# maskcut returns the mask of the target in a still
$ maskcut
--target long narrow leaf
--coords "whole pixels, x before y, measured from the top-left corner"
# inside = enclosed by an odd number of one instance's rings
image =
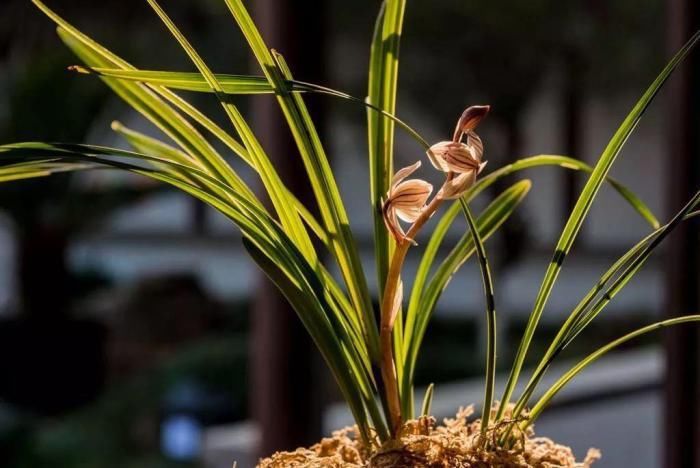
[[[545,166],[554,166],[569,170],[573,170],[580,171],[592,174],[594,168],[586,163],[570,157],[558,155],[538,155],[521,159],[496,170],[479,179],[475,185],[469,190],[468,195],[481,192],[499,180],[506,176],[528,169]],[[612,177],[606,175],[604,180],[624,198],[628,203],[654,229],[659,228],[659,222],[645,203],[634,194],[634,192]]]
[[[450,227],[460,212],[459,203],[455,202],[443,213],[433,232],[424,252],[415,277],[409,303],[405,334],[410,337],[417,308],[436,255]],[[554,166],[569,170],[577,170],[591,173],[593,168],[578,160],[564,156],[550,155],[542,155],[522,159],[497,170],[480,179],[466,195],[468,201],[472,200],[495,182],[509,175],[528,169],[545,166]],[[611,177],[607,177],[606,181],[655,229],[659,227],[659,222],[648,207],[630,190]]]
[[[700,322],[700,315],[689,315],[655,323],[639,329],[613,341],[594,352],[583,359],[561,377],[553,384],[533,407],[525,424],[530,425],[537,419],[543,410],[560,391],[575,377],[588,366],[610,351],[621,345],[631,340],[643,335],[663,328],[691,322]]]
[[[603,309],[627,283],[641,267],[651,254],[670,233],[683,221],[700,215],[700,211],[693,211],[697,206],[700,199],[699,192],[686,205],[669,223],[646,236],[617,260],[578,304],[562,326],[535,370],[517,402],[513,412],[515,420],[526,407],[538,384],[553,361],[583,330]],[[615,281],[603,292],[603,288],[616,276]]]
[[[431,383],[426,390],[421,408],[421,416],[427,417],[431,415],[431,409],[434,391],[434,385],[435,384]]]
[[[147,0],[150,5],[188,55],[219,99],[234,127],[243,141],[245,146],[255,161],[255,165],[283,226],[288,229],[291,237],[305,257],[315,266],[318,261],[315,250],[297,211],[293,207],[289,198],[288,193],[274,167],[237,108],[233,104],[229,103],[221,96],[222,90],[220,85],[211,71],[196,51],[160,6],[156,0]]]
[[[7,165],[0,168],[0,182],[7,182],[41,177],[45,177],[60,173],[71,172],[97,168],[94,164],[84,163],[69,163],[47,160],[48,161],[25,162]]]
[[[394,114],[396,106],[400,43],[406,0],[384,0],[382,4],[376,22],[370,53],[367,102],[381,110]],[[375,248],[379,291],[379,297],[383,297],[384,286],[394,245],[393,238],[387,234],[382,218],[381,201],[388,191],[393,170],[394,122],[381,115],[368,111],[368,139],[370,174],[370,200],[373,212]]]
[[[655,235],[639,253],[633,257],[631,261],[607,289],[602,294],[596,302],[591,306],[589,311],[575,318],[574,325],[562,343],[562,347],[566,347],[607,305],[624,287],[629,281],[641,268],[653,252],[682,221],[697,207],[700,202],[700,192],[698,192],[674,218]]]
[[[496,367],[496,351],[497,347],[496,338],[497,325],[496,320],[496,310],[493,283],[485,249],[476,223],[466,200],[462,197],[459,201],[466,218],[480,268],[486,305],[487,341],[487,347],[485,373],[486,373],[484,399],[481,422],[481,434],[485,435],[489,425],[494,396]]]
[[[357,391],[357,384],[351,379],[352,374],[347,372],[347,360],[343,359],[341,350],[337,349],[338,342],[331,339],[325,339],[331,336],[330,330],[320,331],[314,331],[314,323],[309,323],[309,312],[315,310],[317,314],[323,315],[323,308],[306,293],[299,290],[285,275],[280,274],[278,265],[270,260],[252,245],[246,242],[244,244],[252,257],[268,276],[279,288],[296,311],[299,317],[309,330],[326,361],[336,377],[341,390],[359,427],[363,439],[368,445],[371,439],[370,431],[362,401]]]
[[[345,209],[333,173],[317,132],[302,98],[298,93],[291,93],[284,82],[294,79],[280,55],[274,56],[267,47],[241,0],[226,0],[226,4],[244,35],[271,86],[275,89],[276,96],[297,144],[313,189],[326,230],[331,234],[330,238],[333,252],[347,286],[352,302],[361,316],[367,343],[373,357],[377,358],[378,348],[378,332],[364,273]]]
[[[547,269],[521,341],[506,385],[497,416],[499,420],[503,415],[513,393],[538,323],[547,303],[564,261],[570,250],[597,194],[615,160],[629,136],[638,124],[643,114],[666,80],[692,49],[700,38],[700,32],[694,35],[661,72],[632,109],[612,138],[596,164],[577,201],[557,243],[553,257]]]
[[[121,97],[187,150],[197,160],[223,176],[233,186],[239,185],[238,189],[253,200],[252,193],[218,154],[185,119],[156,96],[153,91],[138,83],[119,83],[115,80],[104,79],[106,83]],[[59,26],[58,32],[63,41],[80,57],[90,66],[101,67],[134,69],[129,63],[112,53],[92,39],[81,32],[50,9],[39,0],[31,0],[38,8]],[[164,90],[162,94],[172,94],[169,90]]]
[[[163,88],[206,93],[214,93],[200,73],[165,71],[112,69],[95,67],[71,66],[70,69],[76,72],[139,82]],[[290,92],[313,93],[323,94],[346,100],[362,106],[389,119],[402,128],[426,151],[430,146],[426,140],[412,127],[395,115],[374,106],[365,100],[360,99],[347,93],[313,83],[294,80],[285,80],[284,83]],[[214,74],[225,96],[260,94],[273,94],[274,90],[265,77],[248,75]],[[240,146],[233,151],[238,153],[245,150]],[[192,116],[194,121],[199,121],[203,116]],[[207,128],[213,124],[209,121],[202,126]],[[246,158],[245,153],[241,156]]]
[[[0,162],[37,158],[32,166],[41,167],[62,159],[95,162],[141,174],[173,185],[197,197],[219,209],[238,224],[251,245],[255,245],[256,251],[265,252],[277,269],[287,267],[284,287],[302,288],[304,283],[298,283],[301,278],[316,284],[313,295],[308,289],[302,296],[308,300],[313,297],[320,301],[324,296],[323,288],[300,256],[294,253],[294,246],[288,243],[286,247],[276,242],[287,238],[271,219],[265,224],[265,213],[256,213],[251,217],[242,216],[231,204],[187,182],[172,177],[168,174],[118,161],[111,161],[95,155],[116,155],[124,157],[135,157],[155,160],[162,164],[171,164],[164,160],[115,149],[82,145],[51,145],[35,143],[0,146]],[[342,334],[336,335],[322,327],[333,314],[320,313],[317,306],[309,308],[307,302],[301,311],[305,314],[302,318],[313,337],[323,346],[324,357],[328,358],[341,387],[356,415],[364,436],[369,434],[365,423],[363,426],[364,410],[363,402],[373,401],[372,390],[366,373],[355,367],[348,359],[357,360],[352,341],[341,322],[336,322],[335,331]],[[33,164],[26,162],[19,164],[11,164],[0,168],[0,174],[12,170],[29,168]],[[380,419],[374,423],[378,431],[382,429],[382,424]],[[362,397],[356,394],[358,389],[365,389]],[[333,348],[339,343],[344,345],[342,349]],[[324,311],[328,309],[328,305],[320,307]],[[379,418],[375,407],[374,418]],[[268,237],[271,232],[277,233],[272,237]],[[255,206],[251,204],[250,209],[255,211]],[[343,357],[333,356],[335,352]],[[45,158],[52,155],[51,161]],[[275,281],[281,282],[278,276]]]
[[[440,264],[435,273],[425,287],[421,289],[420,299],[413,310],[409,309],[409,314],[406,321],[403,356],[405,371],[401,382],[404,407],[402,409],[406,415],[412,415],[412,406],[410,402],[413,397],[412,387],[413,375],[420,347],[429,322],[438,300],[452,276],[457,272],[459,268],[474,252],[474,243],[471,233],[466,233],[459,241],[444,261]],[[488,239],[508,218],[524,199],[530,189],[531,183],[528,179],[516,183],[498,196],[481,214],[476,221],[478,233],[483,240]],[[454,206],[459,210],[460,206],[458,201]]]
[[[130,85],[121,83],[117,80],[105,80],[115,92],[133,107],[144,115],[199,161],[203,161],[216,171],[223,174],[234,187],[252,201],[257,201],[252,192],[239,178],[201,135],[181,116],[154,94],[158,94],[212,133],[249,164],[254,164],[246,149],[200,112],[184,100],[167,89],[159,86],[150,86],[150,90],[134,83]],[[92,66],[121,66],[124,73],[139,72],[125,61],[80,32],[37,0],[34,2],[52,19],[60,26],[58,32],[63,41],[80,57]],[[289,191],[288,196],[298,212],[309,226],[325,244],[328,240],[327,234],[310,213]]]

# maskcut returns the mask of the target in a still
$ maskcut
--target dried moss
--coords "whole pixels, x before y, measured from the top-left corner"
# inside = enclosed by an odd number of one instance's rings
[[[258,468],[378,468],[401,467],[439,468],[486,468],[490,467],[515,468],[588,468],[601,457],[598,450],[590,448],[583,462],[577,462],[570,448],[556,443],[547,438],[536,437],[531,429],[517,436],[518,443],[511,449],[494,448],[493,441],[502,433],[503,425],[490,427],[485,437],[480,432],[480,419],[469,421],[474,409],[470,407],[461,410],[454,419],[445,419],[443,425],[436,426],[434,417],[424,417],[407,422],[402,429],[398,439],[387,443],[375,450],[369,450],[357,436],[356,428],[347,428],[336,432],[330,437],[309,448],[300,448],[292,452],[279,452],[268,458],[260,461]]]

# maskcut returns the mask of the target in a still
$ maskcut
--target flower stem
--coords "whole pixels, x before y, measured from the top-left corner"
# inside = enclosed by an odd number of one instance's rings
[[[401,273],[405,258],[415,236],[420,229],[431,217],[443,202],[441,197],[435,196],[427,206],[402,239],[398,239],[387,276],[381,308],[380,347],[381,360],[380,364],[381,374],[385,389],[390,419],[389,424],[392,437],[396,436],[403,422],[401,412],[400,398],[396,373],[395,360],[392,339],[392,332],[398,310],[392,310],[401,277]]]

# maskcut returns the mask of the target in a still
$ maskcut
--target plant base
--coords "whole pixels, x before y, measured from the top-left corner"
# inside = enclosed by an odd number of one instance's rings
[[[424,417],[405,423],[398,440],[388,442],[379,448],[371,450],[358,439],[355,428],[347,428],[337,432],[310,448],[300,448],[292,452],[278,452],[258,464],[258,468],[291,468],[300,467],[329,468],[382,468],[386,467],[465,468],[511,467],[516,468],[553,468],[558,467],[587,468],[600,458],[600,451],[590,448],[583,462],[577,462],[570,448],[556,443],[547,438],[535,437],[532,430],[518,435],[518,442],[513,449],[489,448],[490,439],[496,439],[499,427],[491,427],[485,437],[480,434],[480,420],[467,421],[474,409],[470,407],[460,411],[454,419],[446,419],[443,425],[436,427],[434,417]]]

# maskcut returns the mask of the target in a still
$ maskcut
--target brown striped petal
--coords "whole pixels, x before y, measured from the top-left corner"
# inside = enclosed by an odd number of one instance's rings
[[[465,153],[469,156],[469,149],[464,143],[449,141],[441,141],[431,146],[427,153],[435,168],[444,172],[450,172],[453,170],[447,161],[452,158],[451,154],[457,152]]]
[[[435,167],[444,172],[456,172],[458,173],[467,172],[478,168],[482,156],[483,146],[480,139],[476,135],[472,140],[474,146],[460,142],[444,141],[434,144],[428,152],[428,156]]]
[[[469,131],[467,134],[467,145],[473,149],[475,157],[480,162],[483,156],[484,146],[482,141],[480,137],[473,131]]]
[[[450,145],[455,144],[451,141],[441,141],[431,146],[426,152],[430,161],[435,168],[441,171],[446,172],[450,172],[445,161],[445,156],[449,150]]]
[[[409,179],[393,187],[389,201],[392,207],[400,219],[407,222],[414,222],[420,214],[428,198],[432,192],[433,186],[429,183],[419,179]]]
[[[407,177],[421,167],[421,161],[417,161],[417,162],[410,166],[405,167],[397,171],[393,177],[391,181],[391,185],[392,189],[405,179]]]
[[[385,225],[394,238],[398,240],[405,238],[405,233],[402,228],[398,220],[395,210],[391,209],[390,204],[385,204],[383,211],[383,217]]]
[[[432,192],[433,188],[431,184],[421,179],[404,179],[420,167],[420,161],[413,165],[400,169],[392,179],[392,185],[387,195],[387,199],[383,204],[383,214],[385,223],[390,232],[398,239],[404,238],[405,234],[399,222],[399,219],[405,222],[414,223],[421,214],[425,206],[427,200]]]
[[[475,106],[471,106],[464,111],[457,123],[454,135],[454,141],[460,141],[462,134],[466,133],[476,128],[483,118],[485,118],[491,107],[487,105],[477,105]]]
[[[444,157],[445,162],[450,171],[460,173],[469,172],[478,169],[480,162],[480,157],[473,148],[463,143],[453,143],[449,148]]]

